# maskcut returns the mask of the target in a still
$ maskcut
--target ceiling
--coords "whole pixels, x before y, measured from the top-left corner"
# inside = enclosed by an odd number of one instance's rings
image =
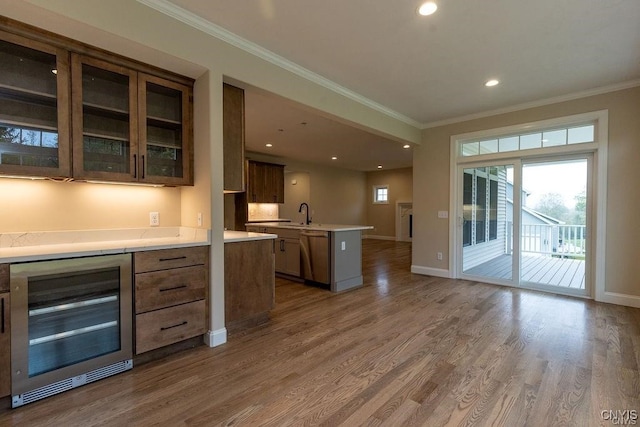
[[[618,85],[634,83],[640,79],[640,7],[639,0],[537,0],[533,2],[506,0],[436,0],[440,8],[433,16],[423,17],[416,13],[421,0],[322,0],[263,0],[250,2],[221,0],[168,0],[173,4],[195,14],[388,110],[392,110],[405,121],[424,127],[457,119]],[[380,163],[389,168],[411,166],[411,154],[401,144],[343,124],[281,98],[247,89],[247,146],[249,150],[283,155],[299,160],[331,164],[357,170],[372,170]],[[493,88],[484,87],[484,82],[491,78],[499,79],[501,83]],[[268,141],[275,145],[269,150],[264,146]]]

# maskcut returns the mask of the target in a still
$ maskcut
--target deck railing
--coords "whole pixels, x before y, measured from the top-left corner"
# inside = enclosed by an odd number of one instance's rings
[[[524,253],[532,253],[556,256],[565,256],[575,258],[584,258],[586,251],[586,225],[522,225],[521,244],[521,251]],[[508,222],[507,227],[508,231],[507,236],[507,248],[512,248],[512,222]]]

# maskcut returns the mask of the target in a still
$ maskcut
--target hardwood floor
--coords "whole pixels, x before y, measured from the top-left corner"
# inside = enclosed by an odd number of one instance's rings
[[[276,280],[276,306],[269,324],[229,338],[228,344],[211,349],[204,346],[137,367],[130,371],[17,409],[0,412],[0,425],[44,426],[317,425],[335,426],[378,425],[498,425],[502,426],[615,425],[600,415],[603,410],[640,410],[640,309],[465,281],[410,274],[410,243],[364,240],[363,263],[366,287],[334,296],[328,291],[280,279]]]

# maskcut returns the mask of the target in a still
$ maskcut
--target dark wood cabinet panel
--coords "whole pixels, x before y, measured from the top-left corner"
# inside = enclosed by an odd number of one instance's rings
[[[70,78],[69,54],[66,50],[2,31],[0,31],[0,118],[0,173],[8,175],[21,175],[55,177],[71,177],[71,144],[69,128],[70,113],[69,90]]]
[[[156,68],[0,17],[0,150],[0,174],[124,182],[137,182],[176,186],[193,184],[193,81]]]
[[[241,192],[245,191],[244,167],[245,137],[244,92],[242,89],[227,84],[223,84],[223,128],[224,172],[224,190],[230,192]]]
[[[10,369],[11,355],[11,349],[10,300],[10,293],[0,293],[0,398],[9,395],[11,392],[11,373]]]
[[[269,312],[275,304],[274,240],[260,240],[257,241],[226,243],[224,251],[225,263],[225,322],[227,329],[230,333],[267,321]],[[246,265],[252,265],[249,270]]]
[[[284,165],[274,164],[249,160],[247,163],[247,175],[248,179],[247,188],[247,201],[250,203],[284,203]]]
[[[135,291],[135,351],[136,355],[194,337],[205,332],[208,315],[208,294],[209,248],[205,246],[197,247],[177,248],[138,252],[134,253]]]

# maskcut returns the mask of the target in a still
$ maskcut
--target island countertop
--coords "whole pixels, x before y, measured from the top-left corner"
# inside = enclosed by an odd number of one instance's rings
[[[367,230],[373,229],[373,226],[359,225],[328,224],[320,223],[305,224],[290,222],[292,223],[282,222],[266,222],[258,224],[252,223],[247,223],[246,226],[255,226],[272,228],[295,229],[300,230],[323,231],[333,232]]]
[[[274,234],[262,233],[248,232],[238,231],[224,230],[224,243],[230,243],[252,241],[263,240],[276,239],[278,236]]]

